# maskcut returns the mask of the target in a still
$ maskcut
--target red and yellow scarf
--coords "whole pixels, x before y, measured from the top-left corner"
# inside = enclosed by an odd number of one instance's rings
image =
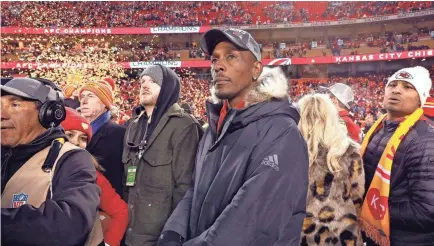
[[[391,174],[392,166],[395,153],[401,141],[411,128],[423,115],[423,110],[419,108],[401,122],[396,130],[388,142],[379,162],[373,179],[366,194],[363,204],[360,219],[362,229],[366,234],[369,237],[381,246],[390,246],[390,218],[388,200],[389,198]],[[386,115],[382,115],[370,129],[364,139],[361,146],[361,155],[363,156],[372,135],[377,129]]]

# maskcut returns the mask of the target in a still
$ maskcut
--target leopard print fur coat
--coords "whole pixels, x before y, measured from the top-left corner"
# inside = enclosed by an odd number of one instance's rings
[[[342,170],[333,174],[328,170],[326,160],[326,151],[321,151],[318,155],[318,160],[312,164],[309,170],[309,187],[307,201],[306,217],[303,224],[303,228],[301,238],[301,245],[352,245],[356,246],[363,245],[361,230],[358,224],[358,216],[360,212],[363,201],[364,189],[364,173],[363,166],[358,147],[351,144],[342,158],[341,157]]]

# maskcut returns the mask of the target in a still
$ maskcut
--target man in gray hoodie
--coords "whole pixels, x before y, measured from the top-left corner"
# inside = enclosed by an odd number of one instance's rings
[[[159,65],[147,67],[140,76],[140,106],[135,109],[127,127],[122,161],[125,167],[125,199],[128,203],[130,221],[126,236],[126,245],[133,246],[154,246],[156,243],[166,221],[192,184],[193,166],[195,153],[202,133],[201,127],[197,121],[177,104],[180,94],[180,80],[174,71],[169,68]]]

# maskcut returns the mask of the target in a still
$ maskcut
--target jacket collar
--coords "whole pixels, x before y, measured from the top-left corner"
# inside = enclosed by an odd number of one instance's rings
[[[2,150],[6,150],[7,151],[12,150],[15,152],[19,152],[20,156],[23,156],[27,154],[31,154],[32,155],[49,146],[54,139],[61,138],[66,138],[62,128],[59,126],[52,129],[47,130],[32,141],[30,143],[17,145],[16,147],[11,148],[2,146]]]
[[[219,117],[217,125],[217,132],[219,132],[226,116],[229,110],[230,110],[230,106],[228,100],[224,100],[224,102],[222,108],[221,108]],[[242,109],[245,107],[245,103],[246,102],[242,101],[241,102],[233,108],[238,109]]]
[[[288,98],[287,94],[288,90],[288,83],[286,77],[280,67],[272,68],[264,67],[262,72],[258,79],[256,87],[246,95],[246,98],[244,99],[245,107],[255,104],[273,99],[286,99]],[[215,88],[213,84],[210,88],[211,96],[209,99],[210,102],[214,104],[222,104],[222,100],[218,99],[215,93]]]
[[[339,116],[342,117],[349,117],[350,116],[348,111],[344,110],[340,110],[342,111],[339,111]]]
[[[171,117],[179,117],[185,114],[183,109],[176,103],[172,105],[168,110],[162,117],[159,121],[154,131],[153,131],[147,144],[149,147],[153,143],[160,133],[164,128],[167,123]]]
[[[99,127],[99,128],[97,133],[93,135],[92,136],[91,140],[86,148],[87,150],[91,151],[97,144],[101,138],[105,135],[109,125],[112,122],[108,121]]]
[[[93,134],[96,134],[101,128],[104,125],[110,120],[111,115],[109,111],[106,111],[99,116],[93,121],[91,123],[92,130]]]
[[[45,132],[39,136],[29,144],[25,144],[19,145],[13,148],[2,146],[1,151],[2,151],[1,156],[2,181],[2,191],[4,188],[4,186],[10,177],[9,174],[12,175],[16,171],[29,159],[34,155],[45,148],[49,146],[54,139],[61,138],[67,139],[61,127],[56,127],[52,129]]]
[[[259,103],[258,103],[242,109],[230,108],[227,113],[224,121],[221,126],[220,134],[217,134],[217,126],[220,114],[223,104],[212,104],[211,102],[207,102],[207,112],[209,120],[209,126],[208,128],[214,140],[217,139],[215,145],[228,133],[232,132],[245,127],[248,125],[267,117],[272,117],[282,115],[286,115],[293,119],[296,124],[298,124],[300,117],[299,113],[293,106],[289,104],[288,100],[276,99]]]

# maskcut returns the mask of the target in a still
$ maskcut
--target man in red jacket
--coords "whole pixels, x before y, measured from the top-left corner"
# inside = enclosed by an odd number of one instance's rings
[[[354,122],[349,113],[350,106],[349,105],[350,102],[354,101],[354,95],[352,89],[347,85],[341,83],[337,83],[332,86],[326,89],[329,93],[331,98],[339,112],[339,115],[345,123],[348,131],[348,135],[356,142],[360,143],[360,129],[358,125]]]

